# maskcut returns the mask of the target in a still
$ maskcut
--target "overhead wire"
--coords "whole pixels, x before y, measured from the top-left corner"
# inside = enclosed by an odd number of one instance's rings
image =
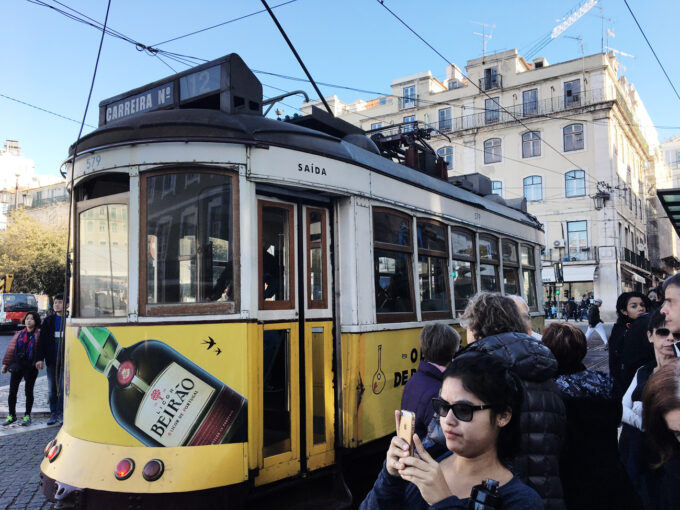
[[[637,26],[646,42],[653,54],[657,62],[661,68],[665,76],[674,92],[676,96],[680,101],[680,95],[678,91],[669,76],[666,70],[660,60],[656,52],[650,42],[641,26],[631,8],[629,5],[627,0],[623,0]]]
[[[80,123],[81,121],[72,118],[41,107],[35,105],[15,98],[4,94],[0,93],[0,97],[22,104],[35,109],[75,123]],[[94,128],[97,127],[86,123],[85,125]]]

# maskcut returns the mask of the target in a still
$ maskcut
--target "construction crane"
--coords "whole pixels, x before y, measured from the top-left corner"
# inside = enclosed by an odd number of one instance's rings
[[[13,283],[14,275],[12,274],[6,274],[1,277],[0,278],[0,294],[5,293],[7,293],[11,291],[12,283]]]

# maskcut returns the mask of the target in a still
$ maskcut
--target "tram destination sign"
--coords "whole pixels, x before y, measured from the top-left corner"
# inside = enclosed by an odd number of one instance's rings
[[[108,104],[105,108],[105,122],[108,123],[117,120],[129,117],[134,115],[172,106],[174,102],[174,82],[170,82],[162,85]]]

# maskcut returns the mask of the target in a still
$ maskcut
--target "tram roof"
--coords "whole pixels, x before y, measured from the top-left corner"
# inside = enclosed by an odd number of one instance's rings
[[[309,128],[256,115],[227,113],[211,109],[173,109],[149,112],[108,123],[81,138],[77,143],[78,154],[106,147],[143,143],[178,141],[195,141],[277,146],[319,155],[355,164],[449,198],[470,204],[542,230],[542,226],[534,216],[486,198],[442,180],[392,161],[346,140]],[[75,144],[69,148],[69,155],[73,156]]]

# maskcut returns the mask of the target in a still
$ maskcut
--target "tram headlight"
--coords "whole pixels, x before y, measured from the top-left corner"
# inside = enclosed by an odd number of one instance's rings
[[[56,439],[53,439],[49,442],[48,442],[44,449],[44,456],[47,457],[49,452],[50,451],[52,447],[56,445]]]
[[[62,445],[60,444],[54,444],[50,449],[47,454],[47,457],[50,463],[54,462],[59,455],[62,449]]]
[[[142,475],[144,479],[150,482],[158,480],[162,475],[164,471],[164,463],[159,459],[153,459],[145,464]]]
[[[135,462],[130,458],[125,458],[117,463],[114,473],[116,479],[121,480],[125,480],[129,478],[132,474],[135,468]]]

